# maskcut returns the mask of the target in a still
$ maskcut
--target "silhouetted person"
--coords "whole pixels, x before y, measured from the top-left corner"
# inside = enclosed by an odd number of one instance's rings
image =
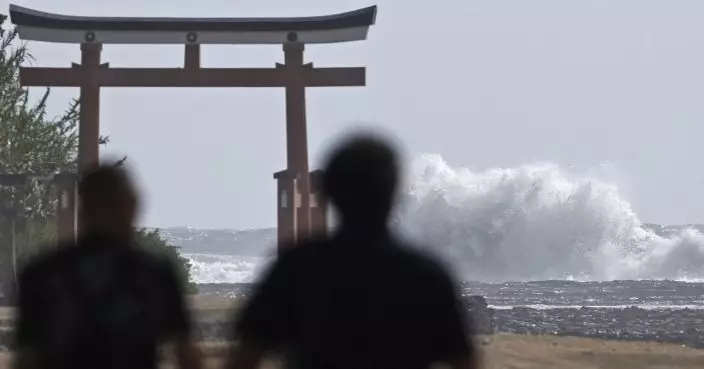
[[[290,368],[306,369],[426,369],[433,363],[447,364],[456,369],[467,369],[476,367],[476,355],[467,330],[467,323],[455,282],[440,264],[406,246],[388,231],[388,222],[399,179],[399,162],[392,146],[373,136],[359,135],[346,141],[334,151],[325,170],[323,188],[341,215],[341,228],[328,240],[310,240],[285,250],[264,277],[254,294],[239,314],[234,327],[235,336],[239,341],[228,369],[254,369],[267,353],[282,354]]]
[[[173,265],[161,257],[134,244],[134,222],[138,206],[138,197],[127,173],[118,167],[101,167],[85,176],[79,185],[79,197],[81,201],[81,225],[84,236],[75,244],[67,244],[39,258],[24,269],[19,278],[17,335],[18,369],[95,369],[99,368],[130,369],[156,369],[158,346],[162,343],[175,343],[177,358],[182,369],[195,369],[200,365],[190,342],[190,327],[181,286]]]

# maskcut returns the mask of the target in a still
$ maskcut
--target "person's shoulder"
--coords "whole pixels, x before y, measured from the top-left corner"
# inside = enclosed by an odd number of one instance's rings
[[[70,268],[70,263],[76,253],[77,246],[73,244],[61,244],[54,248],[46,250],[35,256],[24,267],[19,270],[18,279],[21,281],[28,281],[40,279],[44,275],[55,273],[60,269]]]
[[[304,241],[292,243],[286,243],[277,251],[277,255],[271,267],[281,272],[291,273],[295,273],[296,271],[308,269],[326,259],[329,254],[332,250],[331,246],[331,242],[328,238],[320,237],[312,237]]]
[[[286,260],[299,260],[311,255],[317,254],[322,251],[328,249],[331,243],[330,239],[322,237],[312,237],[304,241],[295,243],[287,243],[283,244],[278,254],[278,258]]]
[[[172,266],[172,262],[163,254],[154,251],[148,250],[138,244],[125,246],[125,251],[133,261],[143,268],[156,271],[162,272],[170,270]]]
[[[397,247],[394,248],[396,256],[399,259],[397,264],[415,274],[420,278],[427,280],[430,278],[443,281],[454,281],[449,265],[438,257],[428,252],[426,248],[406,240],[395,239],[395,243]]]

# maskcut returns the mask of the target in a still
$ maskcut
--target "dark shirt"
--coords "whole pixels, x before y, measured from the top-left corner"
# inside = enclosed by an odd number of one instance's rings
[[[16,343],[19,349],[30,349],[38,354],[40,368],[80,369],[105,368],[156,369],[158,344],[177,335],[188,334],[189,328],[182,291],[172,265],[164,259],[133,245],[118,245],[105,239],[92,238],[79,244],[62,247],[29,265],[19,276],[18,317]]]
[[[389,237],[383,237],[374,242],[364,242],[338,237],[329,241],[315,241],[292,248],[282,254],[263,279],[249,302],[240,313],[234,329],[239,339],[249,340],[269,350],[275,350],[286,355],[288,364],[293,368],[308,369],[358,369],[362,368],[397,369],[426,369],[432,363],[450,361],[454,359],[472,357],[473,351],[468,339],[467,322],[454,281],[442,266],[428,257],[412,250]]]

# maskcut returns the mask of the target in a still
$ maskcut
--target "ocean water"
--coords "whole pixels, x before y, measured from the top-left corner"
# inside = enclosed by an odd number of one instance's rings
[[[273,260],[271,258],[239,256],[234,255],[192,254],[185,253],[181,255],[185,257],[191,262],[191,275],[193,282],[200,284],[230,284],[249,283],[254,282],[260,272],[265,266]]]
[[[479,171],[451,167],[438,155],[425,155],[412,162],[393,224],[400,233],[446,262],[461,279],[468,281],[465,292],[485,295],[496,308],[526,306],[541,308],[592,306],[617,308],[631,306],[660,309],[671,308],[704,309],[704,268],[704,234],[686,227],[663,235],[645,227],[621,193],[618,186],[599,170],[578,173],[550,164],[536,164]],[[240,283],[252,283],[271,259],[194,253],[184,255],[192,261],[194,281],[205,286],[205,291],[221,293],[241,288]]]
[[[634,306],[645,309],[704,309],[704,283],[698,282],[663,280],[574,281],[567,280],[551,280],[547,281],[477,282],[468,281],[463,283],[463,293],[468,294],[485,296],[492,307],[498,309],[506,309],[516,307],[527,307],[537,309],[554,309],[586,307],[620,309]],[[199,284],[200,293],[228,296],[246,295],[261,272],[274,259],[225,255],[199,254],[183,254],[192,262],[192,273],[195,282]]]
[[[704,310],[704,283],[696,283],[676,281],[662,281],[646,280],[641,281],[578,282],[568,281],[543,281],[496,283],[465,282],[463,286],[463,295],[483,295],[491,307],[497,309],[509,309],[517,307],[524,307],[541,310],[560,309],[580,309],[584,307],[606,309],[623,309],[634,307],[650,310],[680,310],[685,309]],[[234,297],[247,295],[255,285],[245,281],[244,283],[207,283],[199,285],[200,293],[207,294]]]

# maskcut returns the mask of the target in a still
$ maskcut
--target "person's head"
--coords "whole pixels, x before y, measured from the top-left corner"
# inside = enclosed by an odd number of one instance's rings
[[[399,165],[397,155],[391,143],[381,138],[377,135],[361,133],[351,136],[340,143],[333,151],[329,157],[324,173],[322,186],[325,193],[337,208],[340,214],[343,227],[374,231],[387,227],[388,218],[392,209],[399,178]]]
[[[130,177],[125,170],[117,166],[103,166],[89,172],[80,181],[78,190],[81,203],[81,216],[82,226],[87,233],[97,234],[116,237],[131,237],[138,208],[138,197]]]

